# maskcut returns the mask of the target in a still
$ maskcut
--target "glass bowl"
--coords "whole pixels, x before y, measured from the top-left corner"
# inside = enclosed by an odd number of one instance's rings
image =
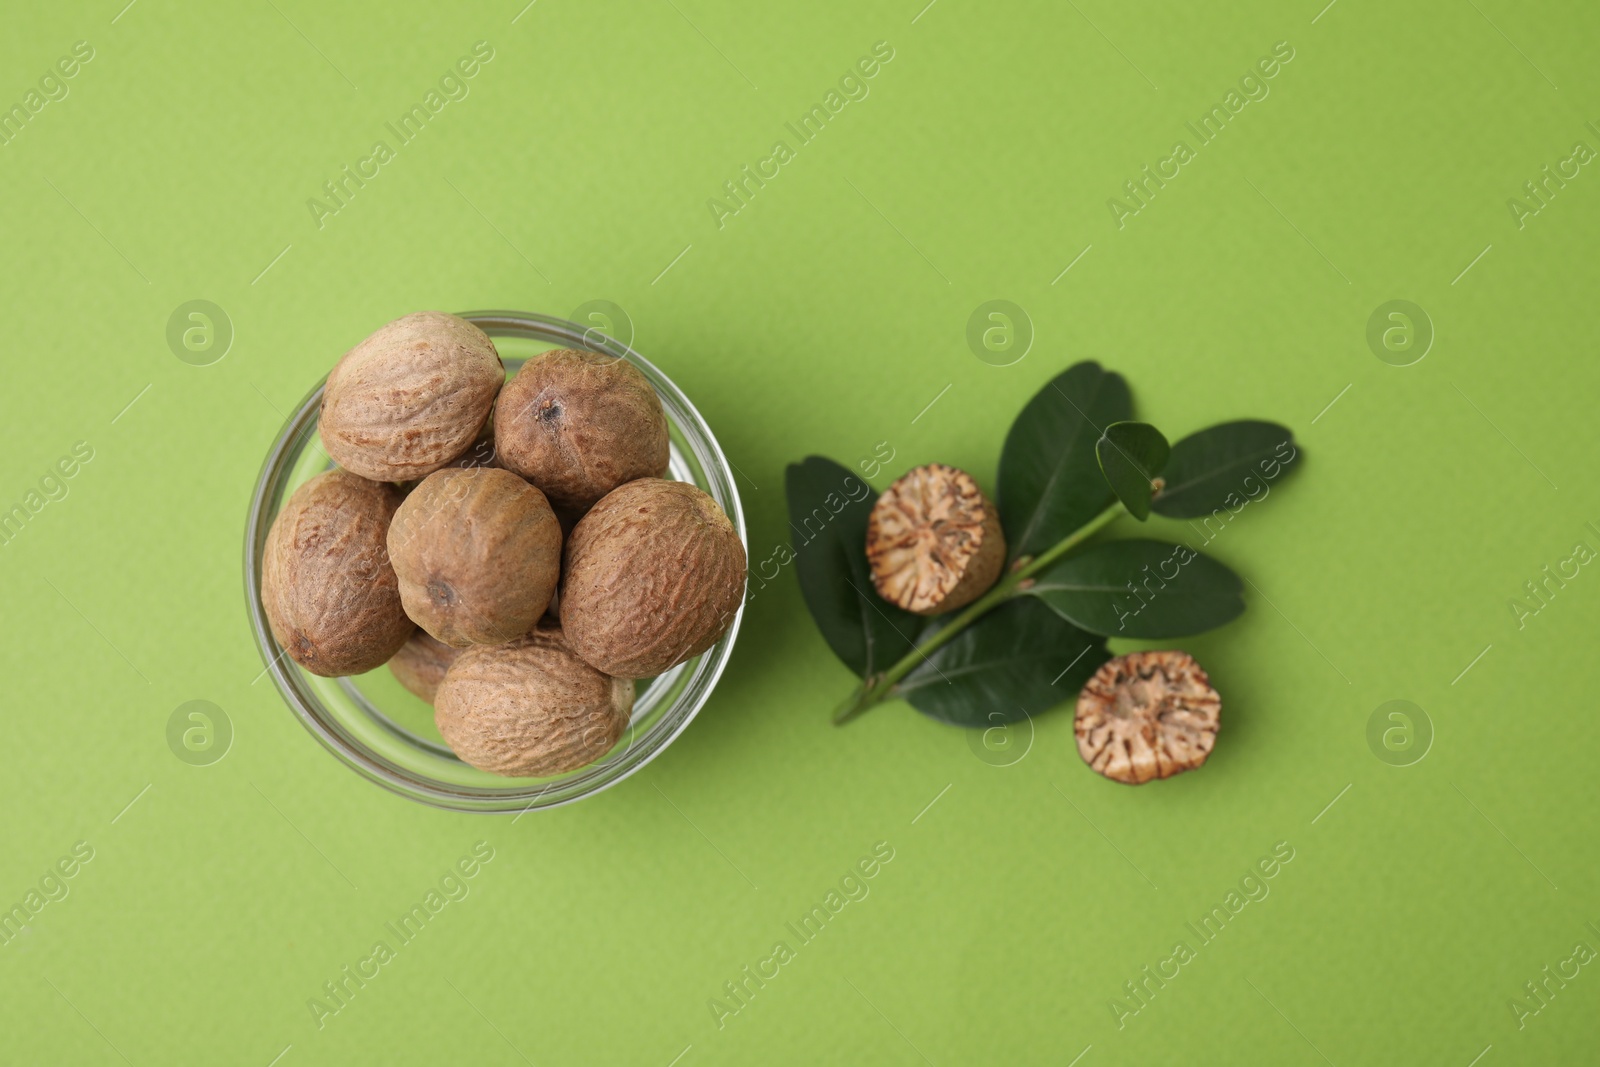
[[[367,779],[414,800],[452,810],[493,813],[523,812],[570,803],[615,785],[653,759],[685,729],[709,697],[730,656],[742,618],[742,604],[727,632],[706,652],[653,679],[640,680],[629,729],[605,757],[581,769],[548,778],[505,778],[479,771],[457,759],[433,727],[433,708],[404,689],[385,667],[354,678],[324,678],[308,673],[288,658],[271,633],[261,599],[262,558],[268,530],[281,505],[298,486],[333,465],[322,448],[316,427],[324,382],[319,382],[287,421],[269,451],[251,500],[245,540],[245,579],[251,626],[268,673],[293,714],[330,752]],[[511,311],[463,312],[463,316],[493,337],[510,372],[535,353],[554,347],[583,348],[631,361],[649,379],[660,397],[671,430],[670,478],[695,484],[717,501],[746,542],[745,523],[731,468],[704,419],[671,380],[633,350],[592,328],[549,316]]]

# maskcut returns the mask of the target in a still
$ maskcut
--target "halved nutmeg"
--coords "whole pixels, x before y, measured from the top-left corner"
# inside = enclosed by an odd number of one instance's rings
[[[913,469],[899,479],[878,499],[868,517],[866,551],[877,592],[886,600],[916,614],[935,615],[962,607],[977,599],[993,585],[1002,571],[1007,549],[995,506],[984,496],[968,473],[945,464],[931,464]]]
[[[1081,690],[1076,709],[1075,732],[1080,755],[1096,773],[1126,784],[1141,784],[1155,778],[1164,778],[1201,766],[1212,751],[1219,726],[1220,698],[1202,667],[1187,653],[1176,651],[1148,651],[1119,656],[1105,663]]]

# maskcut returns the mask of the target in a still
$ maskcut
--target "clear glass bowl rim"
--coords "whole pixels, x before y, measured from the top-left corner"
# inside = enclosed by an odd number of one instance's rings
[[[346,765],[373,782],[410,799],[442,809],[482,813],[519,813],[564,805],[603,791],[637,772],[679,736],[705,704],[728,662],[742,621],[743,603],[726,633],[707,651],[675,671],[688,670],[684,687],[643,735],[595,764],[536,786],[524,784],[491,789],[456,785],[418,775],[373,751],[341,727],[299,677],[299,668],[286,661],[269,628],[261,595],[261,564],[266,535],[308,434],[314,434],[325,381],[324,375],[285,422],[266,457],[251,498],[245,534],[244,576],[250,621],[257,647],[280,695],[305,728]],[[633,349],[592,328],[556,317],[520,311],[486,310],[457,313],[493,337],[514,337],[607,354],[633,362],[650,380],[689,453],[685,458],[701,473],[707,492],[722,506],[748,549],[743,510],[731,466],[703,417],[671,379]]]

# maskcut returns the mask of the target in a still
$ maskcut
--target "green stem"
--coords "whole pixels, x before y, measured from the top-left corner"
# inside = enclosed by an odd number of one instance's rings
[[[940,648],[989,611],[1020,594],[1022,583],[1122,515],[1127,514],[1126,506],[1119,502],[1108,507],[1087,523],[1038,556],[1004,577],[986,594],[956,615],[943,627],[884,672],[863,681],[835,711],[832,722],[841,725],[889,697],[897,683]]]

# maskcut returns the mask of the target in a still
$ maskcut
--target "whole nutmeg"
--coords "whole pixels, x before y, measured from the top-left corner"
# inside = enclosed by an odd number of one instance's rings
[[[706,650],[729,628],[741,603],[745,586],[747,555],[732,523],[710,496],[688,483],[649,478],[629,482],[609,493],[579,521],[568,541],[559,615],[571,648],[586,661],[607,674],[630,678],[652,677]]]
[[[669,464],[669,431],[660,399],[642,372],[627,360],[587,351],[566,349],[546,351],[529,359],[503,388],[495,407],[495,441],[501,464],[536,484],[559,509],[583,510],[623,483],[639,478],[664,476]]]
[[[403,609],[394,572],[385,549],[386,534],[401,497],[393,486],[373,482],[342,470],[331,470],[314,477],[296,490],[275,517],[266,539],[262,569],[261,596],[272,634],[295,662],[316,675],[333,676],[360,674],[384,664],[405,642],[416,627]]]
[[[1165,778],[1203,765],[1213,749],[1220,720],[1220,699],[1206,673],[1192,657],[1182,651],[1148,651],[1119,656],[1103,664],[1079,693],[1074,728],[1080,755],[1098,774],[1128,784],[1140,784],[1156,778]]]
[[[877,592],[886,600],[916,614],[933,615],[957,609],[979,598],[999,577],[1007,553],[996,507],[984,495],[968,473],[944,464],[931,464],[908,471],[877,500],[868,516],[866,552]]]
[[[543,628],[500,646],[478,646],[460,653],[446,673],[435,698],[435,722],[443,738],[463,761],[484,771],[507,776],[546,776],[576,769],[608,753],[629,724],[634,695],[633,682],[603,675],[571,652],[559,628]]]
[[[450,468],[430,474],[401,503],[389,528],[387,543],[406,613],[435,639],[458,648],[474,644],[500,644],[528,632],[549,604],[559,581],[562,539],[558,521],[542,493],[512,473],[498,468]]]
[[[430,310],[406,316],[384,326],[346,353],[326,379],[318,426],[325,449],[336,463],[368,479],[398,482],[417,478],[443,467],[465,452],[485,425],[504,379],[504,367],[492,342],[478,327],[456,316]]]
[[[406,689],[429,704],[434,703],[436,691],[446,672],[461,651],[435,639],[424,630],[417,629],[388,663],[389,670]]]

